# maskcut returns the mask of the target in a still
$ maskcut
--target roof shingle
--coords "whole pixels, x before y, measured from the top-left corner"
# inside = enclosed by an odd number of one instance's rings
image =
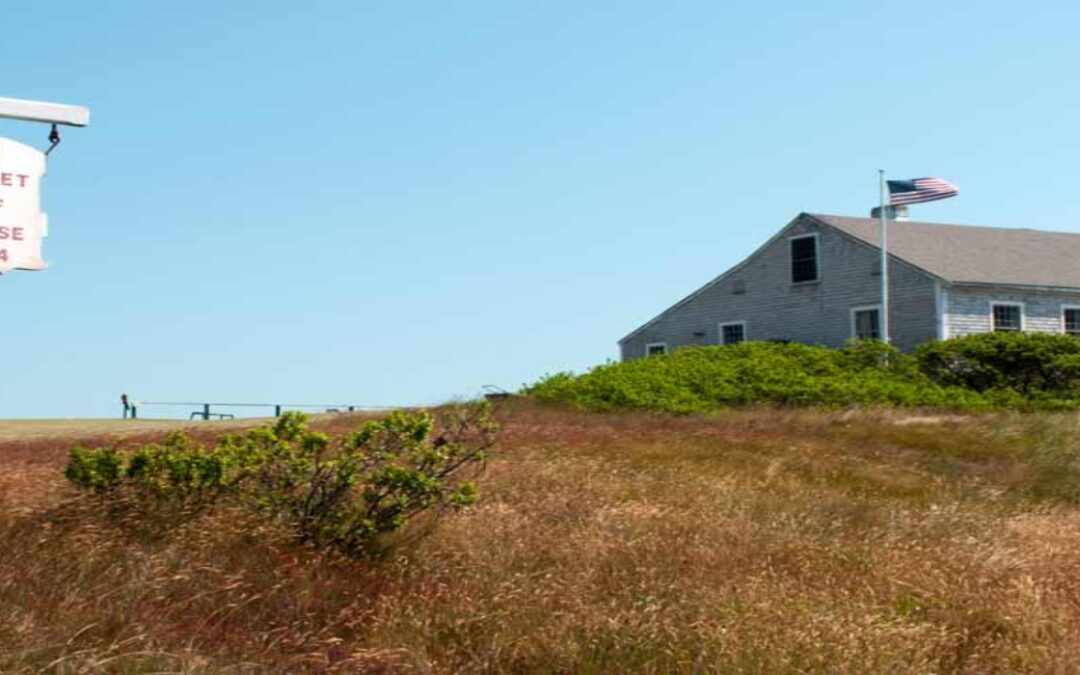
[[[1070,288],[1080,288],[1080,234],[1031,230],[966,226],[897,220],[889,220],[889,253],[950,282]],[[875,247],[880,246],[880,222],[876,219],[814,214],[808,215]]]

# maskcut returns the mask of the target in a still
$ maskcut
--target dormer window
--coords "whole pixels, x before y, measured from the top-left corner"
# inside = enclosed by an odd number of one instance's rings
[[[816,234],[790,238],[790,246],[791,276],[792,283],[800,283],[818,281],[818,253],[817,249],[818,239]]]

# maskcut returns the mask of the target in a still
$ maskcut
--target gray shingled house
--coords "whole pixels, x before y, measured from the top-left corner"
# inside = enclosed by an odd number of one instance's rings
[[[782,340],[839,347],[852,338],[880,338],[880,225],[877,219],[801,213],[746,259],[620,340],[622,360],[663,353],[682,346],[728,344],[748,340]],[[899,220],[889,222],[890,330],[895,345],[908,352],[924,341],[987,331],[1037,331],[1080,335],[1080,234],[939,224]]]

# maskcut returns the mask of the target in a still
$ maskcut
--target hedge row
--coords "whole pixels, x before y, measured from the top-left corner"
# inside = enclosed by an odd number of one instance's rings
[[[524,388],[524,393],[542,401],[563,403],[594,411],[643,410],[684,413],[755,404],[848,406],[853,405],[922,406],[960,410],[986,410],[1000,408],[1080,408],[1080,340],[1069,336],[1042,334],[1001,333],[976,335],[926,344],[911,356],[879,342],[862,341],[841,349],[795,344],[748,342],[730,346],[688,347],[667,355],[599,366],[582,375],[558,372]]]

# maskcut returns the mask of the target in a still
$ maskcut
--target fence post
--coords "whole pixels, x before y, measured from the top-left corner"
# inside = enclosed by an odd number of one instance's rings
[[[281,415],[281,407],[283,407],[279,404],[275,406],[275,414],[274,412],[275,417],[280,417]]]
[[[210,418],[210,404],[206,403],[203,407],[203,419],[207,422]]]
[[[130,411],[131,409],[131,419],[136,419],[137,417],[137,406],[133,405],[132,405]]]

